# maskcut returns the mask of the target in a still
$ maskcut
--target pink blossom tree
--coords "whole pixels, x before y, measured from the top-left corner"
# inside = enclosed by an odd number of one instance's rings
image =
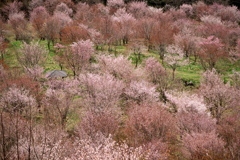
[[[9,150],[10,150],[8,146],[10,146],[11,141],[7,139],[9,139],[14,138],[14,134],[12,130],[9,128],[12,128],[11,123],[10,117],[7,117],[5,114],[5,113],[2,108],[3,108],[2,103],[0,103],[0,109],[1,107],[0,116],[0,122],[1,126],[0,128],[0,132],[2,136],[1,140],[0,141],[0,157],[3,159],[7,159],[9,154]]]
[[[166,17],[164,21],[164,18],[163,20],[161,19],[162,22],[157,23],[153,29],[154,31],[152,33],[152,40],[151,42],[154,48],[153,48],[156,53],[159,54],[160,59],[162,60],[162,64],[163,64],[166,52],[166,47],[174,42],[174,37],[175,31],[173,27],[168,27],[171,26],[172,26],[171,23],[168,22],[171,21],[169,17]]]
[[[14,158],[16,159],[20,159],[21,153],[21,149],[20,147],[21,143],[21,139],[22,135],[27,137],[26,142],[27,144],[25,149],[27,154],[25,156],[29,158],[31,154],[32,142],[32,137],[31,139],[33,126],[32,122],[35,115],[33,114],[37,112],[37,108],[36,105],[37,105],[35,97],[33,97],[30,93],[30,91],[22,87],[20,88],[15,86],[11,86],[9,89],[4,92],[0,99],[0,121],[1,127],[0,129],[2,137],[0,141],[2,142],[0,145],[1,151],[3,151],[3,155],[1,154],[4,158],[10,157],[6,155],[10,154],[13,155],[13,154],[18,155]],[[10,145],[9,141],[10,142],[8,138],[13,138],[12,143],[14,144]],[[11,121],[5,122],[5,118]],[[14,150],[11,154],[11,149],[13,149],[14,147]]]
[[[124,83],[120,80],[107,73],[103,74],[104,75],[93,74],[87,73],[89,74],[80,74],[79,78],[80,84],[84,87],[81,92],[82,92],[82,96],[84,97],[83,101],[85,105],[90,107],[94,110],[98,110],[100,111],[106,108],[116,107],[120,99],[120,97],[123,92],[124,87],[125,87]]]
[[[116,57],[115,57],[108,55],[100,54],[102,55],[98,55],[97,59],[98,59],[100,65],[100,69],[104,72],[109,73],[115,77],[123,80],[128,82],[134,79],[135,75],[136,75],[134,72],[134,67],[128,59],[128,58],[123,56],[123,55]]]
[[[57,22],[58,20],[59,30],[57,30],[60,38],[61,38],[61,29],[63,28],[72,22],[72,20],[70,16],[69,17],[68,12],[66,11],[64,13],[64,10],[62,12],[60,11],[56,11],[53,16],[53,17]],[[58,29],[57,27],[56,29]],[[66,12],[67,12],[67,13],[65,13]]]
[[[152,38],[154,34],[154,28],[156,24],[156,20],[152,18],[144,18],[140,20],[138,24],[139,26],[138,25],[139,36],[145,40],[146,46],[148,46],[148,50],[150,50],[152,45],[151,42],[152,42]]]
[[[31,95],[29,91],[23,88],[18,88],[15,86],[11,87],[10,87],[8,91],[5,92],[1,98],[1,103],[2,103],[6,104],[4,105],[6,110],[20,112],[25,112],[27,111],[27,107],[34,106],[36,106],[36,102],[35,98]]]
[[[147,159],[149,156],[149,152],[144,150],[143,146],[133,147],[130,146],[125,143],[119,143],[113,139],[115,138],[111,136],[112,135],[106,136],[102,135],[104,134],[98,133],[95,139],[93,139],[90,137],[83,139],[78,140],[78,139],[74,142],[71,148],[75,151],[70,156],[66,157],[66,160],[70,160],[70,159],[74,160],[81,159],[86,159],[86,157],[90,158],[91,159],[139,159]]]
[[[19,152],[19,156],[16,152],[16,146],[12,146],[10,150],[10,156],[8,157],[15,159],[23,159],[27,157],[29,159],[61,159],[65,157],[68,153],[70,154],[72,153],[70,149],[66,149],[71,146],[69,144],[68,146],[69,140],[64,138],[68,135],[60,129],[49,125],[47,122],[43,122],[46,124],[39,124],[38,125],[36,121],[34,121],[35,125],[33,129],[32,130],[32,134],[30,135],[23,134],[19,139],[19,145],[18,143]],[[29,150],[29,141],[28,143],[29,135],[32,140],[31,144],[31,148]],[[23,121],[21,124],[22,126],[27,121]]]
[[[42,0],[31,0],[33,1],[29,2],[29,9],[32,10],[33,10],[38,7],[43,6],[44,6],[44,1]]]
[[[188,133],[188,134],[193,132],[196,133],[200,133],[204,132],[208,133],[214,131],[216,131],[216,120],[212,118],[208,115],[205,113],[199,113],[193,110],[191,112],[191,110],[189,111],[180,111],[177,116],[178,122],[178,126],[181,131],[180,131],[182,135]]]
[[[99,20],[99,25],[95,27],[98,31],[99,30],[103,37],[104,43],[108,45],[108,50],[111,50],[111,45],[115,42],[117,41],[115,40],[119,38],[119,36],[115,36],[117,35],[113,33],[116,33],[114,29],[116,27],[114,23],[113,19],[110,15],[106,14],[105,16],[99,17],[98,22]]]
[[[110,135],[111,135],[115,137],[118,133],[119,128],[120,128],[121,119],[120,114],[122,113],[116,110],[117,109],[109,108],[104,109],[101,111],[97,111],[91,108],[92,109],[86,109],[86,111],[81,114],[81,121],[78,125],[76,131],[77,129],[77,134],[82,138],[90,137],[93,139],[95,138],[96,134],[100,133],[107,137]]]
[[[220,138],[219,138],[217,133],[213,131],[208,133],[204,132],[200,133],[193,132],[189,134],[184,135],[183,140],[184,147],[186,148],[189,153],[185,155],[187,158],[192,159],[198,159],[196,160],[205,159],[222,159],[224,155],[224,145],[225,145],[224,141]]]
[[[20,49],[17,50],[17,57],[18,61],[23,67],[28,68],[32,68],[37,65],[41,65],[45,61],[47,54],[47,53],[46,49],[37,42],[32,42],[29,44],[28,44],[24,42]]]
[[[62,2],[63,3],[61,3],[57,5],[55,10],[54,13],[55,14],[59,14],[60,12],[65,14],[69,16],[72,16],[73,12],[73,10],[66,5],[66,4]]]
[[[46,120],[48,120],[48,124],[49,123],[57,125],[60,124],[62,128],[63,129],[64,129],[67,121],[67,116],[72,104],[72,99],[74,95],[70,92],[70,88],[66,88],[65,84],[69,83],[67,82],[54,82],[54,81],[49,84],[51,85],[51,83],[64,83],[61,85],[65,86],[57,89],[54,89],[54,85],[50,86],[51,87],[47,89],[43,103],[44,103],[46,107],[45,112]],[[71,83],[73,82],[68,82]]]
[[[124,95],[125,93],[125,98],[126,98],[128,102],[134,102],[138,104],[146,103],[157,103],[158,101],[158,93],[156,91],[156,87],[154,86],[150,83],[146,81],[142,80],[140,81],[132,81],[129,85],[125,90]]]
[[[28,23],[26,19],[25,18],[25,14],[22,12],[18,13],[13,13],[9,15],[9,19],[8,22],[11,26],[13,29],[15,36],[15,40],[23,40],[28,42],[29,41],[32,39],[32,34],[30,28],[28,27]]]
[[[94,44],[96,47],[96,49],[98,49],[103,46],[104,42],[104,38],[102,34],[98,31],[96,29],[90,28],[87,30],[91,40]]]
[[[225,84],[224,84],[223,80],[221,80],[220,76],[216,73],[216,69],[211,71],[206,71],[203,75],[203,79],[201,82],[200,90],[200,94],[203,95],[205,103],[208,105],[208,108],[211,113],[213,117],[217,119],[217,123],[221,119],[224,114],[236,104],[238,95],[239,95],[239,92],[234,89],[229,83]]]
[[[48,44],[48,50],[50,50],[50,45],[52,41],[53,46],[55,41],[58,37],[59,39],[59,33],[61,28],[60,21],[56,18],[52,16],[46,21],[46,24],[44,25],[43,32],[43,37],[47,40]]]
[[[133,105],[128,111],[128,118],[126,124],[126,133],[129,138],[128,140],[132,145],[136,146],[150,142],[153,140],[161,140],[164,142],[168,142],[176,138],[177,128],[176,126],[174,117],[162,107],[157,105],[145,104],[147,105]]]
[[[123,42],[123,44],[127,44],[130,39],[131,36],[134,32],[133,27],[136,22],[135,18],[131,15],[132,14],[127,13],[125,9],[118,9],[115,13],[113,17],[113,21],[116,23],[117,23],[117,32],[120,32],[120,36]]]
[[[180,7],[180,11],[181,9],[184,13],[185,11],[185,13],[187,17],[191,17],[193,14],[193,7],[191,5],[187,4],[182,4]]]
[[[93,47],[93,43],[89,40],[83,41],[85,40],[81,40],[77,42],[75,42],[71,45],[69,50],[68,50],[64,53],[64,57],[66,58],[67,65],[69,66],[72,71],[74,76],[75,76],[81,72],[89,63],[90,58],[94,51]]]
[[[166,97],[168,101],[169,105],[176,109],[177,112],[195,112],[203,114],[209,114],[209,112],[207,112],[208,106],[205,104],[204,99],[203,97],[195,93],[171,91],[167,91],[166,93]]]
[[[48,123],[52,123],[54,125],[58,126],[59,123],[63,129],[65,128],[68,114],[71,109],[73,101],[73,97],[77,94],[78,90],[77,92],[78,81],[76,80],[69,80],[69,79],[64,81],[60,80],[51,80],[46,84],[50,87],[46,90],[45,97],[42,102],[47,107],[44,109],[44,113],[48,122]]]
[[[78,36],[78,38],[81,37],[81,39],[89,39],[93,42],[96,47],[97,50],[98,48],[98,47],[104,44],[104,38],[100,31],[96,30],[98,29],[92,28],[89,26],[82,24],[78,24],[78,26],[82,31],[79,33],[82,34]]]
[[[50,44],[52,41],[52,45],[54,45],[55,41],[60,38],[61,38],[61,29],[62,29],[69,24],[73,20],[68,15],[62,12],[58,12],[58,13],[53,15],[53,16],[49,18],[44,26],[43,33],[44,37],[48,40],[48,48],[50,51]]]
[[[202,22],[204,22],[206,24],[217,24],[222,25],[223,24],[220,17],[209,15],[205,15],[200,18]]]
[[[148,159],[157,159],[166,160],[170,158],[171,157],[170,155],[171,151],[169,150],[171,150],[168,144],[168,142],[163,142],[163,140],[159,139],[155,140],[151,140],[153,141],[146,143],[143,147],[144,151],[148,153],[147,156]]]
[[[156,58],[151,57],[147,59],[146,58],[145,64],[145,68],[152,82],[156,84],[157,83],[161,83],[159,82],[163,79],[161,78],[166,75],[166,72],[164,68],[159,62]]]
[[[129,13],[133,14],[133,16],[137,19],[143,18],[144,17],[148,15],[148,7],[145,1],[144,3],[143,1],[141,2],[132,2],[128,4],[127,9]]]
[[[198,2],[192,5],[193,9],[193,13],[195,14],[193,14],[195,18],[199,20],[201,16],[202,17],[203,15],[207,15],[210,9],[210,7],[208,5],[201,1]]]
[[[35,80],[39,80],[42,76],[43,71],[44,71],[43,67],[41,67],[37,65],[36,65],[32,68],[28,68],[26,67],[24,68],[26,73],[33,79]]]
[[[79,2],[77,5],[77,10],[73,17],[73,19],[78,21],[85,22],[91,12],[91,8],[90,7],[87,3]]]
[[[115,9],[119,8],[124,7],[125,4],[123,0],[107,0],[107,6],[111,8],[117,8]]]
[[[221,5],[220,7],[220,4],[218,8],[216,12],[216,9],[215,12],[214,12],[216,16],[220,17],[223,21],[226,21],[237,22],[237,24],[240,20],[240,13],[237,7],[235,6],[225,6]],[[211,6],[214,7],[214,6],[215,5]]]
[[[30,21],[37,32],[39,38],[40,37],[42,39],[44,38],[43,34],[44,24],[50,16],[45,7],[41,6],[40,7],[34,8],[32,12],[30,14]]]
[[[183,20],[183,19],[187,19],[187,17],[186,12],[180,9],[176,9],[172,7],[173,8],[169,8],[169,11],[166,13],[168,14],[172,17],[174,21]]]
[[[190,32],[191,33],[182,33],[178,34],[175,36],[174,37],[175,43],[184,51],[184,55],[187,59],[190,56],[195,56],[195,61],[196,63],[196,58],[195,54],[197,51],[197,38],[191,34],[194,34]]]
[[[55,0],[45,0],[44,3],[44,5],[50,14],[53,15],[54,11],[56,7],[59,3],[61,1]]]
[[[79,41],[80,39],[83,40],[91,39],[92,41],[92,39],[89,29],[86,25],[81,24],[77,24],[79,23],[74,21],[73,22],[68,24],[62,28],[61,29],[59,33],[60,33],[60,39],[63,43],[68,44]]]
[[[167,83],[167,76],[165,68],[164,68],[156,58],[150,57],[145,62],[145,69],[148,76],[153,83],[157,85],[156,90],[160,93],[159,98],[165,102],[166,102],[167,99],[166,98],[165,92],[167,89],[168,84]]]
[[[38,109],[41,105],[40,104],[41,97],[42,99],[41,89],[39,83],[37,81],[33,81],[33,79],[28,76],[21,76],[19,77],[15,76],[14,78],[10,76],[9,72],[7,70],[3,70],[3,75],[5,75],[4,80],[3,78],[3,83],[1,83],[0,88],[1,86],[1,91],[4,91],[9,89],[10,87],[15,86],[17,87],[15,88],[23,88],[29,91],[32,96],[36,98]]]
[[[215,37],[219,39],[221,43],[226,44],[230,43],[229,42],[229,37],[228,37],[231,31],[230,27],[231,28],[233,28],[230,24],[226,24],[223,22],[222,22],[221,18],[214,16],[210,15],[206,15],[201,17],[201,21],[203,22],[205,22],[198,26],[198,31],[201,37],[206,37],[210,38],[210,36],[214,36],[213,40],[215,40]]]
[[[16,112],[6,113],[6,109],[5,111],[3,111],[3,107],[1,107],[0,118],[0,125],[1,123],[0,132],[1,133],[0,148],[1,149],[0,156],[4,159],[20,159],[24,157],[28,157],[32,152],[28,150],[30,145],[29,145],[31,141],[28,136],[29,134],[28,125],[27,121],[23,118],[22,117],[19,112]],[[25,140],[26,145],[25,148],[21,148],[22,136],[27,137]],[[26,154],[23,156],[22,151]]]
[[[23,5],[23,3],[18,1],[14,1],[12,2],[11,2],[1,8],[2,11],[5,18],[6,19],[12,14],[16,14],[22,12],[20,11]]]
[[[232,111],[228,115],[221,119],[221,121],[218,126],[218,131],[220,136],[225,140],[226,144],[225,146],[227,158],[225,159],[235,159],[240,157],[240,153],[239,149],[240,145],[240,137],[238,136],[240,131],[239,114],[240,112],[238,107],[234,107]],[[239,102],[238,104],[235,106],[239,106]]]
[[[240,51],[240,40],[238,40],[237,43],[236,49],[239,51]]]

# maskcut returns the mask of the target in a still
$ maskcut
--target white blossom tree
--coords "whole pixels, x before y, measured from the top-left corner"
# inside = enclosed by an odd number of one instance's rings
[[[122,80],[117,79],[108,73],[103,74],[103,75],[87,73],[88,74],[80,74],[79,78],[80,84],[81,84],[83,88],[81,92],[82,92],[82,96],[84,97],[83,102],[84,100],[85,105],[93,108],[93,110],[97,110],[101,111],[102,109],[111,107],[115,107],[117,106],[117,102],[120,100],[120,96],[123,92],[123,90],[125,86]]]
[[[184,60],[184,53],[182,49],[175,45],[171,45],[167,47],[166,50],[169,53],[167,54],[166,55],[165,59],[167,63],[171,68],[172,70],[172,75],[174,81],[175,78],[175,72],[178,67],[182,66],[187,64],[187,62],[188,61]]]

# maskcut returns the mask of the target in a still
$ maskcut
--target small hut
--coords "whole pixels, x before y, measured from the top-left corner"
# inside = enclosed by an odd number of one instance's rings
[[[50,71],[46,73],[46,78],[50,79],[53,78],[63,78],[67,77],[67,73],[65,71],[59,70],[52,70],[54,71]]]

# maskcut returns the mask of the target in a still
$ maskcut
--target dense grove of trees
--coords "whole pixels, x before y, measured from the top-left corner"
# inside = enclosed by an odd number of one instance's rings
[[[1,1],[0,36],[0,159],[4,160],[11,159],[72,159],[94,160],[115,159],[134,160],[138,159],[155,160],[179,159],[200,160],[224,159],[240,160],[240,73],[239,69],[240,55],[240,12],[236,6],[230,6],[218,3],[210,4],[202,2],[176,1],[134,1],[112,0],[104,1],[105,5],[93,0],[91,5],[83,2],[67,0],[34,0],[30,1]],[[176,74],[179,68],[187,65],[192,66],[197,65],[202,69],[200,84],[179,78]],[[66,78],[55,78],[49,79],[44,76],[45,72],[50,70],[50,64],[57,69],[66,70],[70,76]],[[234,63],[236,70],[225,71],[221,65]],[[160,6],[168,4],[174,5],[163,8],[149,7],[147,3]],[[227,73],[231,73],[225,78],[221,77]]]
[[[195,3],[200,0],[124,0],[125,3],[136,2],[145,2],[149,5],[155,7],[164,7],[165,5],[178,6],[179,6],[183,4],[191,4]],[[221,3],[227,5],[234,5],[240,7],[240,2],[237,0],[204,0],[205,3],[210,4],[217,3]],[[107,5],[107,0],[72,0],[75,4],[79,2],[85,2],[89,4],[94,4],[101,3],[105,5]],[[13,0],[2,0],[0,3],[0,7],[6,5],[6,4],[15,1]],[[25,9],[27,9],[29,5],[29,1],[27,0],[18,0],[19,2],[23,2]],[[45,1],[47,0],[42,0]]]

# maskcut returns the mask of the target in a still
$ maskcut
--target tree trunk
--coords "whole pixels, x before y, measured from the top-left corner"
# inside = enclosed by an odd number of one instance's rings
[[[5,53],[1,52],[1,60],[4,60],[4,54]]]
[[[48,45],[48,49],[50,52],[50,40],[48,40],[47,47]]]
[[[63,65],[61,63],[59,64],[60,70],[63,70]]]
[[[30,115],[29,130],[29,137],[28,152],[28,160],[31,160],[31,152],[32,138],[32,108],[30,107],[29,111],[30,109]]]
[[[173,68],[173,70],[172,75],[174,81],[175,78],[175,72],[176,68]]]
[[[74,69],[73,72],[74,78],[76,75],[76,71]]]
[[[198,62],[197,61],[197,55],[195,53],[194,58],[194,63]]]
[[[138,56],[139,57],[137,57],[140,62],[141,58],[141,53],[139,51]]]
[[[3,158],[2,156],[3,160],[4,160],[8,159],[6,157],[6,150],[5,135],[5,130],[3,120],[3,115],[2,114],[4,113],[1,112],[1,128],[2,142],[2,152],[3,156],[2,154]]]
[[[135,68],[139,67],[138,66],[139,59],[137,54],[135,53],[134,53],[136,61],[135,64]]]
[[[19,114],[17,110],[17,112],[16,115],[17,113],[16,118],[17,119],[16,122],[15,126],[16,132],[15,131],[16,135],[16,140],[17,154],[17,160],[20,160],[20,156],[19,147],[19,134],[18,130],[19,120]]]

